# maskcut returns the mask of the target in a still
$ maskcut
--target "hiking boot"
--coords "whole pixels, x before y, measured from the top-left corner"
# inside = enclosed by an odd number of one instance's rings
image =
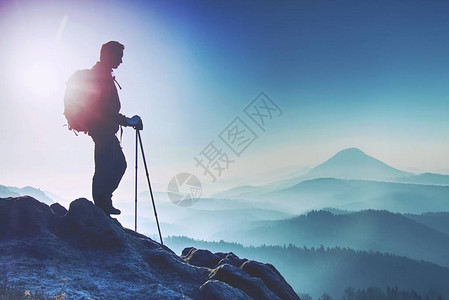
[[[106,214],[109,215],[120,215],[121,213],[121,211],[120,210],[115,208],[112,206],[111,205],[110,207],[103,209]]]

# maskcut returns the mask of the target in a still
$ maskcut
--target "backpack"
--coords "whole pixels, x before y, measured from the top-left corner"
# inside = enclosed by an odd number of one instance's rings
[[[94,121],[94,116],[92,110],[92,104],[95,99],[98,88],[96,84],[94,71],[90,69],[77,70],[67,81],[64,99],[64,114],[67,120],[68,129],[74,131],[77,136],[77,132],[82,132],[87,133],[90,129]]]

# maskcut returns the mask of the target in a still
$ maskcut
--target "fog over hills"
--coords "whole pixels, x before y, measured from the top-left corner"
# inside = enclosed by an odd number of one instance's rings
[[[171,202],[157,202],[157,210],[162,230],[164,235],[183,235],[199,239],[209,239],[216,233],[223,230],[223,228],[232,229],[236,229],[241,228],[255,221],[285,219],[293,216],[286,208],[275,204],[259,202],[257,203],[241,200],[227,199],[201,198],[192,207],[180,207]],[[139,213],[138,226],[140,232],[150,235],[157,234],[151,202],[147,194],[139,200],[138,215]],[[126,226],[134,228],[134,202],[117,203],[122,212],[118,219]]]
[[[434,213],[428,213],[417,215],[411,214],[407,214],[406,217],[428,226],[428,227],[446,234],[447,235],[449,235],[449,212],[438,212]]]
[[[305,283],[316,284],[308,291],[316,297],[321,292],[328,291],[338,294],[347,286],[364,288],[374,284],[384,287],[390,284],[397,284],[407,289],[421,281],[422,274],[411,280],[401,280],[407,271],[393,272],[390,263],[396,264],[397,268],[407,268],[412,272],[427,269],[432,273],[431,277],[447,276],[449,264],[449,214],[449,185],[449,176],[429,173],[418,175],[395,169],[353,147],[339,152],[323,163],[298,176],[281,180],[262,186],[252,185],[240,186],[218,194],[211,198],[202,198],[191,207],[179,207],[170,201],[165,193],[155,193],[159,218],[163,236],[185,235],[189,238],[230,242],[256,246],[273,245],[247,249],[248,256],[257,253],[254,258],[276,262],[292,281],[298,290],[307,291]],[[149,196],[147,192],[139,194],[138,226],[139,232],[152,236],[157,232]],[[53,201],[41,190],[29,187],[23,189],[0,186],[0,197],[30,194],[44,202]],[[126,226],[134,227],[134,201],[121,202],[116,205],[123,211],[118,219]],[[335,280],[341,273],[347,273],[352,272],[364,272],[365,276],[356,276]],[[378,281],[379,275],[387,272],[394,274],[389,279]],[[327,263],[333,266],[325,268],[329,274],[324,274],[321,266]],[[281,252],[289,258],[276,260]],[[432,284],[427,282],[421,286],[423,291]],[[378,251],[382,253],[360,253],[356,251]],[[314,247],[318,250],[308,250],[302,247]],[[320,245],[337,249],[325,250]],[[441,293],[449,295],[448,291],[440,289]],[[307,265],[312,256],[314,263]],[[301,275],[297,272],[302,267]],[[207,247],[215,245],[211,242]]]
[[[378,251],[408,257],[414,259],[421,259],[449,267],[449,235],[431,228],[422,223],[418,222],[400,214],[395,214],[385,211],[369,210],[342,215],[337,215],[324,211],[315,211],[287,220],[259,222],[257,227],[246,230],[242,228],[237,231],[227,231],[216,235],[216,239],[240,243],[244,245],[284,245],[293,244],[298,246],[317,247],[321,245],[328,247],[348,247],[355,250]],[[445,214],[445,222],[449,221]]]
[[[239,198],[257,201],[261,199],[267,199],[266,194],[272,193],[274,195],[279,192],[283,193],[285,189],[293,187],[304,181],[321,178],[330,178],[352,180],[377,181],[403,183],[431,185],[449,185],[449,175],[426,173],[418,175],[393,168],[379,160],[368,155],[359,149],[355,148],[349,148],[340,151],[323,163],[313,168],[305,174],[277,181],[270,184],[258,186],[254,185],[240,186],[215,194],[214,197],[229,198]],[[371,208],[362,206],[356,209]],[[332,188],[328,186],[325,188]],[[269,199],[274,197],[267,197]]]
[[[422,174],[396,178],[395,181],[399,182],[410,183],[420,184],[441,185],[449,185],[449,175],[438,174],[430,173],[424,173]]]
[[[329,178],[320,178],[311,180],[304,181],[292,187],[258,196],[259,201],[271,201],[280,204],[289,206],[292,212],[301,213],[314,209],[321,209],[325,207],[331,207],[344,210],[385,209],[393,212],[408,213],[420,213],[440,211],[449,211],[449,203],[448,199],[449,191],[449,186],[424,185],[360,180],[348,180]]]
[[[392,181],[396,178],[409,178],[414,176],[414,174],[402,171],[394,168],[366,154],[358,148],[349,148],[340,151],[326,161],[308,171],[307,173],[277,181],[263,186],[242,186],[233,188],[213,195],[217,197],[242,198],[253,198],[265,193],[287,188],[306,180],[321,178],[356,179],[365,180]]]
[[[431,263],[390,254],[375,252],[355,251],[347,248],[301,247],[290,245],[274,246],[244,247],[240,244],[223,242],[214,242],[198,241],[183,237],[169,237],[165,241],[172,249],[179,253],[187,244],[217,252],[227,252],[231,251],[237,255],[263,261],[270,261],[285,277],[296,291],[308,294],[317,300],[324,292],[339,300],[346,288],[351,287],[357,289],[371,287],[379,287],[383,289],[396,286],[400,289],[412,289],[421,293],[426,293],[432,290],[432,294],[440,295],[446,299],[449,295],[449,289],[447,283],[449,279],[449,268],[444,267]],[[390,299],[411,299],[403,297]],[[361,299],[379,299],[374,297]],[[438,299],[437,297],[422,299]]]

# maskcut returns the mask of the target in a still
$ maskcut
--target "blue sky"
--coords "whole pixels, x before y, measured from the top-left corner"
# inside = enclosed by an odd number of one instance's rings
[[[314,166],[344,148],[355,147],[395,167],[407,170],[442,172],[449,169],[448,94],[449,3],[442,1],[245,1],[111,1],[1,1],[0,16],[2,69],[0,75],[2,92],[0,117],[2,148],[0,152],[1,163],[0,184],[20,186],[32,185],[70,197],[90,195],[90,182],[93,169],[91,140],[85,136],[75,137],[63,128],[62,97],[66,78],[76,70],[91,67],[97,59],[101,43],[116,39],[125,45],[124,63],[115,73],[123,88],[120,92],[123,112],[128,115],[140,114],[145,124],[143,137],[149,157],[150,169],[156,189],[163,191],[171,177],[180,172],[195,172],[210,192],[242,184],[260,184],[306,166]],[[264,132],[255,130],[259,137],[213,185],[195,165],[193,158],[212,140],[225,149],[216,137],[236,116],[244,117],[243,108],[261,92],[266,92],[284,111],[282,117],[273,120]],[[132,189],[134,136],[132,130],[126,130],[123,144],[129,167],[119,192],[126,194]]]

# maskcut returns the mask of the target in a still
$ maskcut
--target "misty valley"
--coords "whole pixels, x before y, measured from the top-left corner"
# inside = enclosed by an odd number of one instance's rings
[[[295,290],[303,298],[324,299],[346,297],[374,293],[381,299],[396,288],[404,295],[419,295],[423,298],[436,299],[449,297],[449,216],[449,176],[438,174],[413,174],[395,169],[357,149],[344,149],[328,160],[301,176],[285,179],[262,186],[242,186],[218,193],[211,198],[203,198],[190,208],[179,208],[166,201],[160,207],[161,215],[170,216],[171,222],[163,225],[167,244],[178,253],[185,247],[192,246],[218,252],[233,252],[239,256],[271,263],[278,268]],[[142,224],[149,234],[155,235],[154,223],[149,216]]]
[[[377,299],[389,299],[395,295],[417,295],[423,299],[436,299],[449,297],[449,208],[449,176],[437,174],[412,174],[395,169],[369,156],[357,149],[347,149],[338,153],[327,161],[310,170],[307,174],[285,179],[262,186],[244,186],[221,192],[208,198],[201,198],[191,207],[176,206],[162,193],[155,193],[165,244],[179,255],[184,248],[193,247],[218,252],[232,252],[238,256],[273,264],[303,299],[360,299],[374,293]],[[158,240],[149,196],[143,192],[140,196],[138,226],[139,232]],[[30,187],[23,189],[1,186],[0,191],[2,197],[30,194],[44,202],[52,201],[41,191]],[[123,212],[119,219],[125,227],[134,228],[134,202],[124,202],[119,204]]]

